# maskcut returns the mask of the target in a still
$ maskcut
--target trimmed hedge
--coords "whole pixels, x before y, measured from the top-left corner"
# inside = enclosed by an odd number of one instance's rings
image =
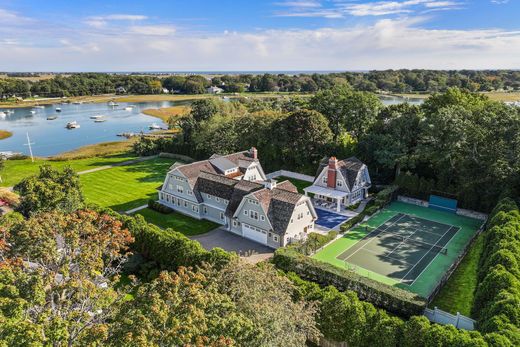
[[[158,202],[152,199],[151,198],[148,202],[148,207],[151,209],[163,214],[169,214],[173,212],[174,211],[173,209]]]
[[[427,304],[425,300],[417,295],[402,289],[394,287],[375,281],[363,276],[359,275],[354,272],[342,269],[330,264],[313,259],[296,252],[294,249],[280,248],[275,253],[273,260],[274,264],[280,269],[289,272],[294,272],[305,279],[315,282],[323,286],[332,285],[341,290],[351,290],[356,292],[361,299],[371,303],[403,317],[409,317],[413,315],[422,314]]]
[[[335,239],[338,234],[337,231],[332,230],[325,235],[313,232],[309,234],[305,242],[292,244],[287,247],[292,248],[305,255],[309,255],[314,253],[318,249],[322,247],[329,242]]]
[[[145,219],[140,215],[130,216],[122,215],[108,208],[102,208],[93,204],[88,204],[88,208],[101,213],[107,214],[121,221],[124,227],[128,229],[134,238],[134,242],[130,247],[133,252],[139,254],[149,261],[155,262],[159,268],[170,271],[175,271],[179,266],[192,267],[200,266],[204,263],[208,263],[212,264],[218,268],[226,264],[231,260],[238,256],[234,253],[229,253],[220,248],[215,248],[210,251],[205,250],[199,242],[190,239],[184,235],[171,229],[162,229],[152,224],[147,223]]]
[[[479,332],[460,330],[451,325],[442,325],[430,323],[425,316],[414,316],[409,320],[403,320],[375,307],[368,302],[360,301],[355,292],[349,291],[341,292],[331,286],[321,288],[317,284],[303,280],[293,272],[285,275],[292,281],[296,288],[294,296],[296,300],[304,300],[316,302],[318,309],[317,322],[321,332],[327,341],[334,341],[345,342],[350,346],[418,347],[422,346],[431,347],[457,346],[462,347],[484,347],[490,345],[498,346],[503,342],[502,346],[508,346],[507,341],[500,336],[490,334],[484,337]]]
[[[505,198],[498,203],[490,216],[484,236],[484,248],[480,259],[478,277],[478,286],[476,290],[472,311],[473,315],[477,318],[479,330],[486,333],[497,333],[509,339],[513,345],[520,345],[520,211],[516,203],[511,199]]]
[[[358,223],[362,222],[365,217],[375,214],[379,210],[387,205],[397,198],[398,191],[399,187],[394,185],[387,187],[376,194],[375,199],[368,203],[363,211],[354,217],[342,224],[340,228],[342,233],[346,232],[348,230]]]

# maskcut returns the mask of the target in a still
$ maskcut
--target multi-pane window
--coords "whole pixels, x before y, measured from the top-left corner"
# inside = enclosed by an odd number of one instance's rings
[[[258,220],[259,216],[258,212],[256,211],[251,210],[250,213],[250,218],[257,220]]]
[[[178,192],[182,194],[183,192],[183,187],[178,185],[177,186],[177,192]]]

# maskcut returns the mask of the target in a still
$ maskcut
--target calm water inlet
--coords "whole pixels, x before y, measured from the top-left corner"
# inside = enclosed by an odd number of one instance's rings
[[[142,114],[143,109],[166,107],[173,106],[179,102],[165,102],[121,103],[117,106],[110,106],[105,103],[61,104],[47,105],[43,108],[2,108],[0,112],[12,111],[4,116],[0,113],[0,129],[9,131],[13,133],[12,137],[0,141],[0,151],[10,151],[28,154],[28,150],[26,133],[29,134],[34,155],[39,156],[51,156],[83,146],[103,142],[123,140],[117,134],[125,132],[149,132],[149,126],[154,123],[162,127],[167,127],[160,119]],[[67,123],[76,121],[80,127],[76,129],[66,129]],[[94,116],[103,116],[104,122],[95,122]],[[58,117],[53,120],[47,120],[48,117]],[[124,109],[133,106],[131,110]],[[62,112],[56,112],[57,107]]]

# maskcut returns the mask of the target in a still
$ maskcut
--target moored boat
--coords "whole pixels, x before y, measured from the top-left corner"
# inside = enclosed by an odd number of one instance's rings
[[[50,116],[45,119],[49,120],[54,120],[58,118],[57,116]]]
[[[72,121],[72,122],[67,123],[66,128],[69,129],[75,129],[80,128],[80,126],[76,121]]]

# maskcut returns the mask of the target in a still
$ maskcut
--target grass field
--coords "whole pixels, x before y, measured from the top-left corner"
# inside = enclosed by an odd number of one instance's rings
[[[460,252],[479,228],[481,221],[468,218],[419,206],[411,205],[400,202],[394,202],[380,212],[370,218],[365,224],[372,228],[376,228],[398,213],[403,213],[433,221],[459,227],[460,229],[453,237],[446,246],[450,252],[447,255],[437,256],[433,260],[410,286],[400,283],[394,279],[357,267],[356,266],[355,271],[362,275],[387,284],[397,286],[411,291],[425,297],[429,295],[443,275],[455,260]],[[337,258],[341,254],[364,238],[371,230],[369,227],[368,231],[364,226],[358,226],[347,232],[344,236],[314,255],[313,258],[329,263],[342,268],[348,269],[351,267],[343,261]]]
[[[174,161],[170,159],[158,158],[126,166],[120,166],[109,169],[81,175],[80,178],[84,195],[87,202],[95,203],[101,206],[111,208],[117,211],[124,211],[147,204],[148,199],[157,199],[157,188],[163,183],[166,173]]]
[[[281,176],[277,177],[274,179],[278,182],[282,182],[286,180],[287,180],[294,184],[298,190],[298,192],[302,194],[304,193],[303,189],[313,184],[310,182],[305,181],[287,177]]]
[[[168,107],[156,109],[147,109],[141,112],[147,115],[159,118],[164,122],[167,123],[170,118],[171,117],[180,116],[188,113],[190,109],[189,107],[185,106],[175,106],[171,107]]]
[[[11,137],[13,135],[12,132],[11,132],[4,130],[0,130],[0,140],[1,140]]]
[[[83,146],[68,152],[61,153],[53,157],[52,156],[52,160],[62,160],[81,159],[97,157],[102,157],[119,154],[132,152],[132,147],[135,142],[139,139],[135,137],[122,141],[105,142],[89,145]]]
[[[153,210],[146,208],[135,213],[143,216],[147,222],[154,224],[164,229],[170,228],[187,236],[192,236],[206,233],[218,227],[218,224],[205,220],[198,220],[188,216],[179,213],[163,214]]]
[[[0,174],[2,178],[1,186],[13,186],[25,177],[36,174],[39,170],[39,167],[44,164],[48,164],[58,169],[61,169],[69,164],[75,171],[82,171],[108,165],[119,163],[137,158],[134,154],[125,153],[123,154],[109,155],[107,156],[73,160],[56,161],[36,158],[33,164],[30,159],[12,160],[7,160],[5,163],[5,167]]]
[[[483,234],[478,236],[473,245],[449,280],[432,302],[430,306],[439,308],[443,310],[455,314],[457,311],[466,316],[471,317],[471,310],[476,287],[477,287],[477,279],[478,265],[483,248]]]

